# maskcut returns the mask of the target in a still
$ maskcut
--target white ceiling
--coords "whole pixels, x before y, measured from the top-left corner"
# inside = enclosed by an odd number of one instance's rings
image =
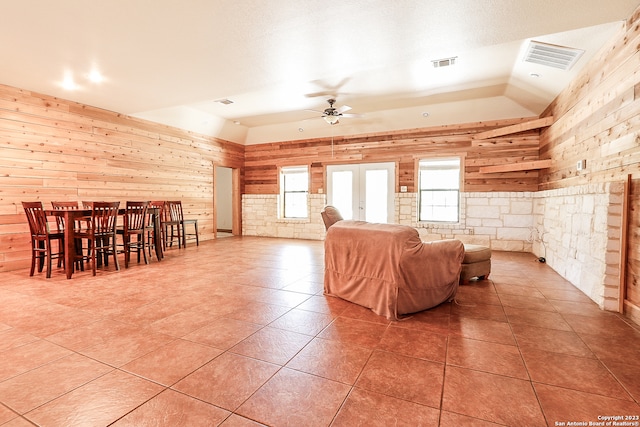
[[[638,6],[638,0],[356,0],[329,2],[311,0],[0,0],[0,83],[42,93],[242,143],[249,144],[341,134],[367,133],[482,120],[537,116],[571,80],[582,66],[615,34]],[[576,66],[567,72],[522,61],[530,39],[586,50]],[[324,110],[331,95],[337,96],[337,106],[348,104],[361,118],[342,119],[336,127],[327,124],[312,110]],[[456,66],[435,69],[430,61],[455,56]],[[101,83],[91,83],[86,76],[95,68],[105,77]],[[61,87],[66,76],[71,76],[77,86],[73,91]],[[235,103],[226,106],[214,101],[225,98]]]

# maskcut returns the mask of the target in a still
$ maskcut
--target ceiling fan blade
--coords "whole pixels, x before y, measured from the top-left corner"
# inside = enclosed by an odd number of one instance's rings
[[[322,80],[317,80],[309,82],[320,87],[322,90],[304,95],[307,97],[318,97],[322,96],[324,97],[329,96],[334,99],[340,94],[344,94],[340,90],[345,84],[349,82],[350,78],[346,77],[340,81],[336,84],[331,84],[327,82]]]
[[[353,108],[347,105],[340,106],[342,107],[337,108],[337,112],[341,114],[352,109]]]
[[[337,97],[336,92],[332,91],[318,91],[320,92],[309,93],[304,95],[304,96],[309,98],[318,97],[324,97],[328,96],[333,97]]]
[[[348,113],[346,114],[341,114],[341,117],[352,118],[360,118],[364,116],[360,114],[353,114]]]
[[[306,109],[303,111],[308,111],[317,113],[325,115],[325,111],[310,109]]]

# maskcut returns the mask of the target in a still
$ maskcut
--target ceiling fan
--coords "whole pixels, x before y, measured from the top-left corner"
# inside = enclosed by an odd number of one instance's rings
[[[322,111],[316,110],[308,110],[320,113],[323,115],[321,116],[329,125],[334,125],[339,123],[339,119],[345,117],[360,117],[360,115],[354,114],[345,114],[345,112],[351,110],[351,107],[344,105],[338,108],[334,108],[335,99],[332,98],[327,100],[330,106]]]

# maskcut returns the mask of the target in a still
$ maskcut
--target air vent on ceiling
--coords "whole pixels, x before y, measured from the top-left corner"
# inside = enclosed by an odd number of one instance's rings
[[[535,41],[531,41],[527,50],[524,61],[556,68],[564,70],[569,70],[578,60],[584,52],[583,50],[561,46],[543,43]]]
[[[457,57],[452,57],[448,58],[445,58],[436,60],[432,60],[432,61],[434,68],[438,68],[450,66],[454,65]]]
[[[227,105],[234,103],[232,100],[226,99],[219,99],[215,101],[214,101],[222,104]]]

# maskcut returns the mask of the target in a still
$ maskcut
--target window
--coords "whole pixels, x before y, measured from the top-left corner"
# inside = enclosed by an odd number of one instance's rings
[[[296,167],[282,167],[280,177],[280,183],[282,203],[282,216],[285,218],[308,218],[308,209],[309,177],[308,168],[305,166],[298,166]]]
[[[459,202],[461,162],[459,158],[440,158],[436,159],[420,160],[419,165],[419,221],[442,222],[459,222]]]

